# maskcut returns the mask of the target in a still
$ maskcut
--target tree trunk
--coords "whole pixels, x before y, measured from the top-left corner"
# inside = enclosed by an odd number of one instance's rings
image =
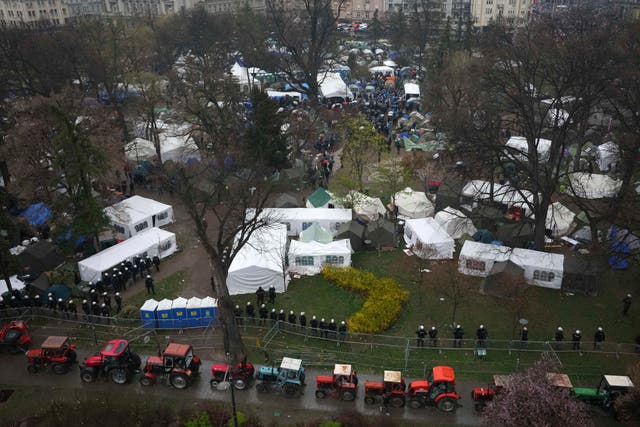
[[[214,267],[212,275],[213,277],[218,300],[219,320],[220,320],[224,336],[225,351],[229,356],[234,364],[242,360],[246,354],[239,327],[235,324],[234,307],[233,302],[229,295],[226,285],[226,278],[224,272],[223,267],[218,259],[212,257],[211,261]]]

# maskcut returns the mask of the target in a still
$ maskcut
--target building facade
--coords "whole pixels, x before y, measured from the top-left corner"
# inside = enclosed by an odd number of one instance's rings
[[[510,24],[516,24],[525,20],[528,18],[532,4],[532,0],[471,0],[471,14],[475,27],[485,27],[491,23],[500,20]]]
[[[46,25],[61,25],[66,23],[71,16],[68,5],[61,0],[0,0],[0,25],[14,27],[22,27]]]

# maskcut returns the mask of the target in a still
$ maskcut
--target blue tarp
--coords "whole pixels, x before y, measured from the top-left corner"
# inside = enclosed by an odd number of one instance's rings
[[[44,224],[50,219],[52,215],[51,211],[45,203],[41,202],[32,205],[25,209],[21,214],[28,222],[31,226],[39,226]]]
[[[54,296],[55,300],[61,299],[65,301],[70,297],[72,292],[71,289],[66,286],[62,284],[55,284],[48,288],[46,292],[47,293],[52,293]]]

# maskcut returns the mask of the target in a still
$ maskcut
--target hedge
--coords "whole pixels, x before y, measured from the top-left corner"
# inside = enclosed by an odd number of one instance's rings
[[[409,293],[400,286],[394,279],[377,277],[371,273],[363,271],[350,267],[344,267],[325,266],[322,271],[325,278],[343,288],[363,295],[367,298],[361,309],[350,317],[347,322],[350,331],[362,333],[378,333],[389,328],[397,319],[404,303],[408,300]]]

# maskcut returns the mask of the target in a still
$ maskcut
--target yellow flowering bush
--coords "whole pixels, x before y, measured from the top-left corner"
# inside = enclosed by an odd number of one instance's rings
[[[348,267],[325,266],[322,271],[324,277],[328,280],[347,290],[362,294],[367,298],[361,309],[349,318],[347,322],[350,331],[364,333],[377,333],[388,329],[396,320],[404,304],[408,298],[408,292],[401,287],[394,279],[377,277],[371,273]]]

